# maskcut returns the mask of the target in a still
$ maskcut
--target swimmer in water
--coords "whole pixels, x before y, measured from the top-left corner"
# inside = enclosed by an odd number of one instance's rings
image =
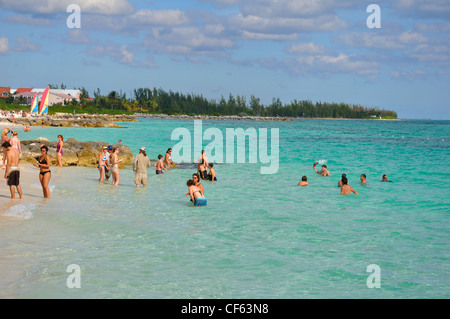
[[[362,184],[363,186],[367,185],[367,181],[365,173],[364,175],[363,173],[360,177],[361,182],[361,186]]]
[[[338,181],[338,186],[337,184],[338,187],[342,186],[342,179],[345,178],[346,178],[346,174],[342,174],[341,180]]]
[[[188,180],[187,183],[188,188],[190,197],[192,201],[193,201],[195,206],[206,206],[207,202],[207,201],[203,193],[200,189],[200,188],[194,185],[194,181],[192,180]]]
[[[388,180],[388,177],[385,173],[382,177],[382,180],[380,181],[385,182],[392,182]]]
[[[330,173],[327,168],[327,165],[322,165],[322,170],[320,171],[319,172],[316,168],[316,164],[317,166],[318,162],[315,162],[313,166],[313,167],[317,174],[320,174],[322,176],[330,176]]]
[[[210,171],[208,175],[207,174],[207,179],[213,182],[216,181],[217,181],[215,170],[213,167],[215,165],[212,163],[208,165],[210,166],[209,167]]]
[[[308,177],[304,176],[302,177],[302,181],[301,181],[297,184],[300,186],[306,186],[310,184],[307,182],[307,178]]]
[[[357,195],[358,195],[358,191],[357,193],[349,184],[348,186],[348,182],[347,178],[343,178],[342,181],[341,191],[341,195],[348,195],[352,192]]]
[[[205,162],[203,159],[202,162],[199,164],[198,169],[199,169],[198,172],[200,176],[202,179],[206,179],[208,178],[207,169],[206,164],[205,166]]]

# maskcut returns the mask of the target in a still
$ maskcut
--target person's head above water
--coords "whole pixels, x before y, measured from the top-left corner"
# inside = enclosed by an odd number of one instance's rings
[[[194,185],[194,181],[190,179],[190,180],[187,181],[187,186],[189,187],[193,185]]]
[[[342,177],[342,184],[344,185],[348,185],[348,180],[345,176],[343,179]]]
[[[364,174],[361,175],[361,180],[365,180],[366,179],[366,175]]]
[[[388,181],[388,178],[386,174],[385,173],[382,177],[382,181]]]
[[[303,176],[302,179],[302,181],[307,181],[307,177],[305,176]]]
[[[346,178],[346,174],[342,174],[342,179],[345,178]]]

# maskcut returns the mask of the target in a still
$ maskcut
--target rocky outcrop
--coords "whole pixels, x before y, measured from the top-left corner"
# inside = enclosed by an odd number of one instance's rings
[[[76,115],[64,113],[56,113],[55,115],[49,116],[28,115],[27,117],[19,117],[15,119],[15,124],[33,126],[42,126],[67,127],[71,126],[90,127],[121,127],[115,122],[124,122],[137,121],[134,115],[114,115],[94,114],[96,115],[88,114],[78,114]],[[7,120],[11,122],[12,120],[8,118]]]
[[[73,165],[77,166],[96,167],[98,163],[99,154],[104,146],[108,146],[108,144],[104,142],[95,142],[91,141],[85,142],[78,141],[72,138],[68,138],[64,143],[63,147],[62,166],[69,166]],[[56,147],[58,142],[50,142],[39,138],[36,140],[21,141],[21,146],[22,154],[20,158],[20,163],[35,163],[37,158],[41,155],[40,146],[43,144],[49,148],[48,153],[52,162],[52,165],[56,165]],[[128,147],[122,144],[116,144],[112,147],[119,147],[119,159],[122,159],[122,163],[118,164],[120,168],[124,168],[127,165],[131,164],[133,159],[133,153]]]

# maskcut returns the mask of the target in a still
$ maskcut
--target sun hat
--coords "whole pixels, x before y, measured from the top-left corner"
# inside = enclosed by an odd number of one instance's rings
[[[141,147],[140,150],[145,151],[146,151],[146,148],[145,147]]]

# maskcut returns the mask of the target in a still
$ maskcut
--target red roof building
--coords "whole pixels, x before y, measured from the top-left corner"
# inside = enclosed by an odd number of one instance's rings
[[[32,88],[18,88],[15,92],[15,94],[19,94],[25,92],[31,92],[32,90]]]
[[[10,93],[11,89],[10,87],[0,87],[0,97],[8,97]]]

